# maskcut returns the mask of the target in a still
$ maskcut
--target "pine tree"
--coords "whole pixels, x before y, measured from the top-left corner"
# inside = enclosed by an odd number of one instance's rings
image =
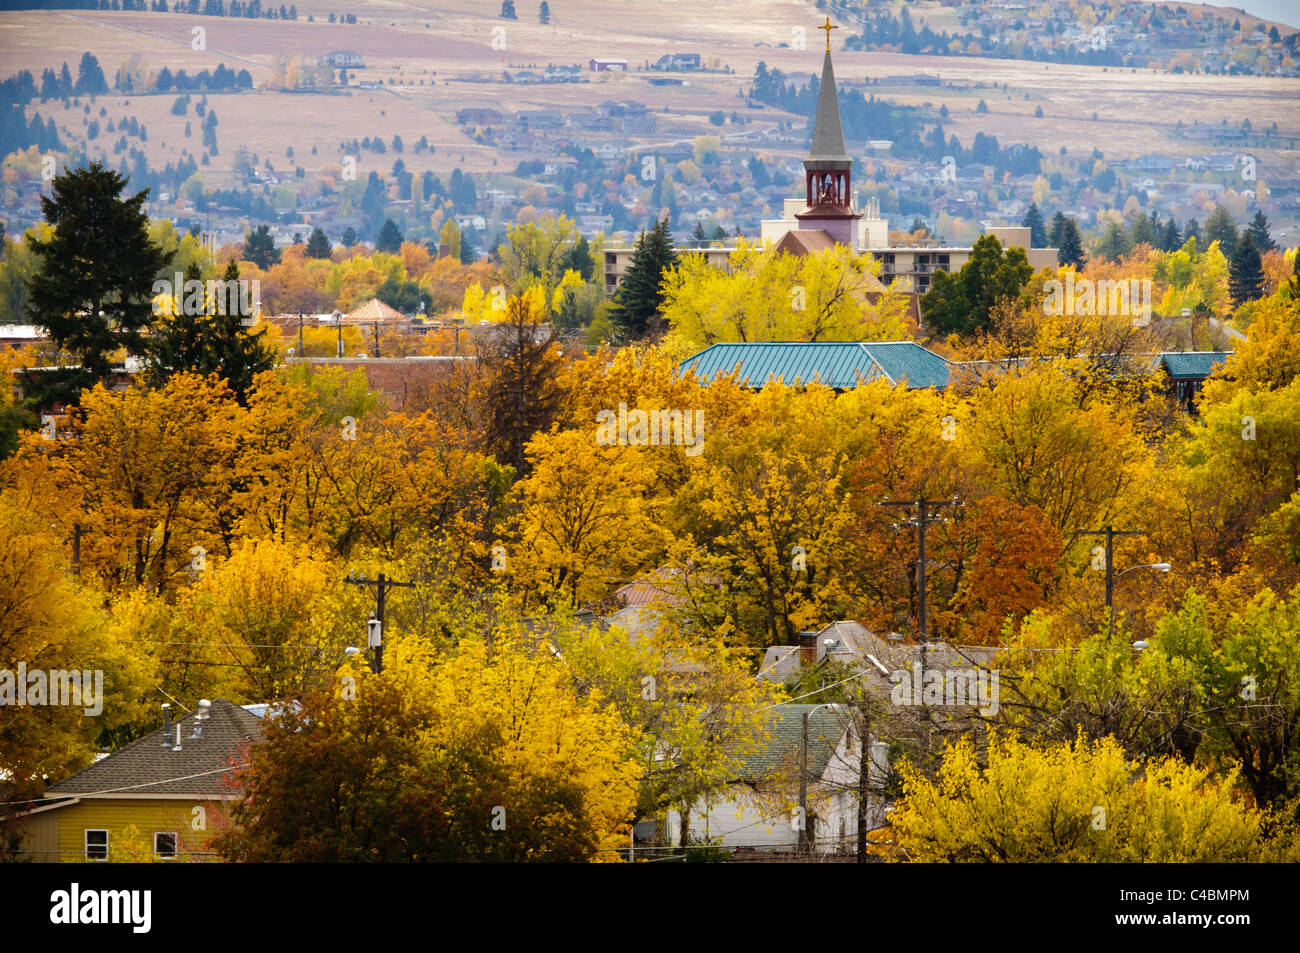
[[[319,226],[314,228],[310,235],[306,246],[305,253],[308,258],[319,259],[328,259],[332,251],[331,242]]]
[[[544,25],[546,25],[550,23],[551,14],[548,1],[546,0],[542,0],[539,10],[539,22]]]
[[[1145,212],[1140,212],[1134,219],[1130,227],[1128,239],[1130,244],[1130,249],[1140,244],[1145,244],[1155,247],[1159,240],[1159,233],[1156,226]]]
[[[169,266],[171,256],[150,240],[147,215],[143,209],[149,190],[122,199],[128,178],[95,162],[86,167],[67,171],[54,178],[50,196],[40,196],[44,218],[55,230],[50,240],[29,239],[39,266],[28,282],[28,307],[30,322],[46,327],[52,342],[80,362],[80,367],[45,375],[38,382],[28,377],[29,392],[43,401],[77,402],[81,388],[106,379],[111,371],[114,352],[123,346],[130,355],[144,352],[145,333],[155,322],[152,305],[154,276]]]
[[[1076,222],[1072,219],[1065,218],[1061,230],[1060,237],[1054,244],[1058,249],[1058,265],[1072,265],[1077,268],[1082,266],[1084,262],[1084,256],[1082,238]]]
[[[1031,228],[1031,247],[1036,248],[1048,247],[1048,235],[1042,215],[1036,203],[1031,203],[1020,225]]]
[[[1278,246],[1271,236],[1268,220],[1262,211],[1258,210],[1249,227],[1249,231],[1256,249],[1261,253],[1275,250]]]
[[[1222,205],[1216,205],[1215,210],[1207,221],[1205,228],[1206,246],[1217,240],[1220,244],[1220,250],[1226,258],[1232,258],[1236,250],[1239,238],[1237,229],[1227,208]]]
[[[376,251],[395,253],[399,252],[403,240],[403,236],[395,222],[391,219],[385,219],[383,226],[379,230],[376,240]]]
[[[1188,240],[1195,238],[1200,245],[1200,228],[1197,219],[1193,218],[1188,221],[1183,233],[1181,245],[1185,245]]]
[[[221,282],[210,289],[205,289],[204,306],[198,313],[164,326],[150,338],[150,376],[157,382],[173,373],[189,370],[205,375],[214,374],[226,380],[240,403],[245,405],[256,375],[273,368],[276,356],[263,342],[264,328],[253,333],[245,323],[255,319],[252,309],[257,306],[257,302],[244,302],[237,262],[232,259],[227,265]],[[199,277],[197,269],[192,265],[185,278]]]
[[[1234,304],[1238,305],[1263,297],[1264,279],[1260,254],[1254,243],[1252,231],[1246,230],[1229,262],[1229,291]]]
[[[1059,248],[1062,240],[1067,218],[1062,212],[1059,211],[1054,214],[1048,231],[1047,240],[1047,246]]]
[[[704,248],[707,244],[707,237],[701,221],[697,220],[695,227],[692,232],[692,240],[695,248]]]
[[[666,218],[661,218],[650,231],[640,234],[627,272],[616,293],[609,318],[630,338],[639,338],[659,329],[659,310],[663,299],[661,284],[664,273],[676,266],[678,261]]]
[[[354,227],[348,226],[343,233],[341,241],[344,248],[349,248],[357,244],[357,234]]]
[[[264,270],[279,262],[280,254],[269,231],[269,226],[264,224],[250,231],[246,238],[243,251],[243,259],[252,262]]]
[[[1160,250],[1166,252],[1177,250],[1180,246],[1180,234],[1175,221],[1171,215],[1171,218],[1165,222],[1161,231],[1159,245]]]

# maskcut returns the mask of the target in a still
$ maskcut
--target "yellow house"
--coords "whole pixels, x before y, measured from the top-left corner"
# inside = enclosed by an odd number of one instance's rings
[[[228,824],[227,807],[243,793],[234,780],[234,769],[246,762],[249,746],[262,736],[259,716],[220,698],[212,703],[200,702],[199,710],[161,728],[48,788],[44,795],[51,803],[38,806],[20,817],[21,849],[38,862],[191,860],[210,861],[218,858],[205,844],[216,831]]]

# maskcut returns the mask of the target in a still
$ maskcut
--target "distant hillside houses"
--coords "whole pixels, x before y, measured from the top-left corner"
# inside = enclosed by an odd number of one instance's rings
[[[612,71],[621,71],[626,72],[628,68],[628,61],[625,59],[611,58],[591,58],[589,61],[589,71],[593,72]]]
[[[701,58],[699,53],[673,53],[662,56],[651,68],[662,71],[678,71],[697,70],[701,69]]]
[[[335,50],[321,57],[317,61],[318,65],[327,65],[337,68],[364,68],[364,62],[362,54],[353,51],[341,50]]]

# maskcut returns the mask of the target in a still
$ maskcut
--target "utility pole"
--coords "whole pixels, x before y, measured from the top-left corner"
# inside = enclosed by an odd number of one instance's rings
[[[965,504],[955,496],[950,499],[942,500],[921,498],[908,501],[896,501],[884,500],[879,505],[889,507],[916,508],[918,512],[916,516],[895,525],[896,530],[901,525],[916,526],[918,533],[918,552],[917,575],[918,599],[918,634],[923,660],[927,635],[927,572],[926,539],[928,525],[932,523],[947,522],[947,518],[932,515],[934,510],[945,506],[960,507]]]
[[[856,836],[856,863],[866,863],[867,823],[867,805],[869,796],[871,759],[870,718],[864,706],[860,709],[859,742],[859,770],[857,798],[858,802]]]
[[[806,852],[810,843],[807,804],[808,740],[808,720],[813,708],[804,712],[802,717],[799,782],[800,823],[799,838],[799,848],[801,852]]]
[[[1115,537],[1132,536],[1138,537],[1147,535],[1147,531],[1143,530],[1135,531],[1117,531],[1110,525],[1097,529],[1080,529],[1076,531],[1079,535],[1096,536],[1104,536],[1105,582],[1105,603],[1107,608],[1108,624],[1108,638],[1113,638],[1114,592],[1115,578],[1113,568],[1113,541]]]
[[[381,641],[374,647],[374,672],[379,675],[382,671],[382,663],[383,647],[382,643],[385,614],[386,597],[388,590],[394,587],[403,587],[412,588],[417,584],[412,581],[399,581],[387,578],[385,573],[379,572],[376,580],[369,580],[364,576],[357,578],[350,576],[344,579],[345,584],[374,587],[376,592],[376,607],[375,618],[379,624],[380,632],[379,636]]]

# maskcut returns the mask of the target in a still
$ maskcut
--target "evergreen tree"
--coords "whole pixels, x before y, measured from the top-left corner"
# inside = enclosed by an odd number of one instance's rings
[[[1181,246],[1186,244],[1188,240],[1195,238],[1199,246],[1201,237],[1199,224],[1195,218],[1191,218],[1185,227],[1180,245]]]
[[[694,247],[699,248],[704,248],[707,244],[707,237],[701,221],[697,220],[694,228],[692,232],[692,239]]]
[[[1252,231],[1246,230],[1238,243],[1233,255],[1229,262],[1229,291],[1234,304],[1238,305],[1263,297],[1264,276],[1260,254],[1255,246]]]
[[[517,19],[514,0],[503,0],[500,13],[499,18],[515,20]]]
[[[460,258],[462,264],[473,264],[478,261],[479,255],[475,229],[469,226],[461,229]]]
[[[391,219],[385,219],[383,226],[379,230],[376,240],[376,251],[395,253],[399,252],[403,240],[403,236],[395,222]]]
[[[1216,205],[1215,210],[1207,221],[1205,228],[1206,246],[1217,240],[1220,244],[1220,249],[1226,258],[1231,259],[1236,250],[1238,239],[1237,229],[1227,208],[1222,205]]]
[[[29,392],[43,401],[77,402],[81,388],[105,380],[111,372],[114,352],[121,347],[134,356],[144,352],[145,333],[153,324],[153,281],[169,265],[171,257],[148,238],[148,217],[143,209],[148,189],[128,198],[121,197],[128,178],[95,162],[86,167],[68,170],[54,178],[50,196],[40,196],[44,218],[56,230],[48,242],[32,237],[29,243],[39,265],[28,282],[28,310],[31,323],[45,326],[53,343],[80,363],[80,367],[28,379]]]
[[[1067,218],[1062,212],[1059,211],[1054,214],[1048,231],[1047,242],[1047,247],[1060,247]]]
[[[1257,210],[1256,214],[1249,227],[1249,233],[1253,240],[1255,248],[1261,253],[1275,250],[1278,246],[1271,236],[1268,220],[1261,210]]]
[[[105,76],[97,58],[89,52],[85,52],[79,64],[79,73],[74,89],[76,93],[93,95],[107,92],[109,88]]]
[[[280,254],[269,231],[269,225],[263,224],[250,231],[246,237],[243,252],[243,259],[252,262],[264,270],[279,262]]]
[[[664,273],[676,266],[678,261],[666,218],[660,218],[650,231],[640,233],[628,270],[615,295],[609,319],[629,338],[638,338],[659,330],[659,311],[663,299],[661,284]]]
[[[186,298],[178,295],[176,316],[162,322],[149,339],[147,377],[157,386],[173,374],[190,371],[205,375],[215,374],[227,381],[240,404],[245,404],[255,376],[274,367],[274,354],[262,341],[265,330],[250,332],[243,322],[251,317],[242,300],[237,262],[230,260],[221,283],[212,287],[216,294],[204,294],[203,307],[191,308]],[[202,277],[196,265],[192,264],[186,273],[186,283]]]
[[[589,244],[585,236],[580,235],[572,247],[565,255],[564,269],[571,269],[577,271],[585,281],[591,281],[595,270],[595,260],[591,254]]]
[[[1077,223],[1073,219],[1065,218],[1061,229],[1060,238],[1052,244],[1058,248],[1058,265],[1072,265],[1077,268],[1081,267],[1084,262],[1084,255],[1082,238]]]
[[[1129,253],[1129,235],[1119,223],[1111,222],[1096,248],[1096,252],[1099,257],[1106,258],[1112,261],[1118,261]]]
[[[348,226],[343,233],[341,241],[344,248],[349,248],[357,244],[357,234],[354,227]]]
[[[305,253],[308,258],[319,259],[328,259],[332,251],[331,242],[319,226],[314,228],[309,237],[306,247]]]
[[[1160,250],[1167,252],[1177,250],[1180,246],[1180,235],[1175,221],[1171,215],[1171,218],[1165,222],[1161,230],[1159,245]]]
[[[1042,215],[1036,203],[1031,203],[1020,225],[1031,228],[1031,247],[1036,248],[1048,247],[1048,235]]]
[[[1140,244],[1146,244],[1153,247],[1157,247],[1159,240],[1159,233],[1155,224],[1145,212],[1139,212],[1131,224],[1128,237],[1130,249]]]
[[[546,25],[550,23],[551,14],[548,1],[546,0],[542,0],[539,11],[539,22],[544,25]]]

